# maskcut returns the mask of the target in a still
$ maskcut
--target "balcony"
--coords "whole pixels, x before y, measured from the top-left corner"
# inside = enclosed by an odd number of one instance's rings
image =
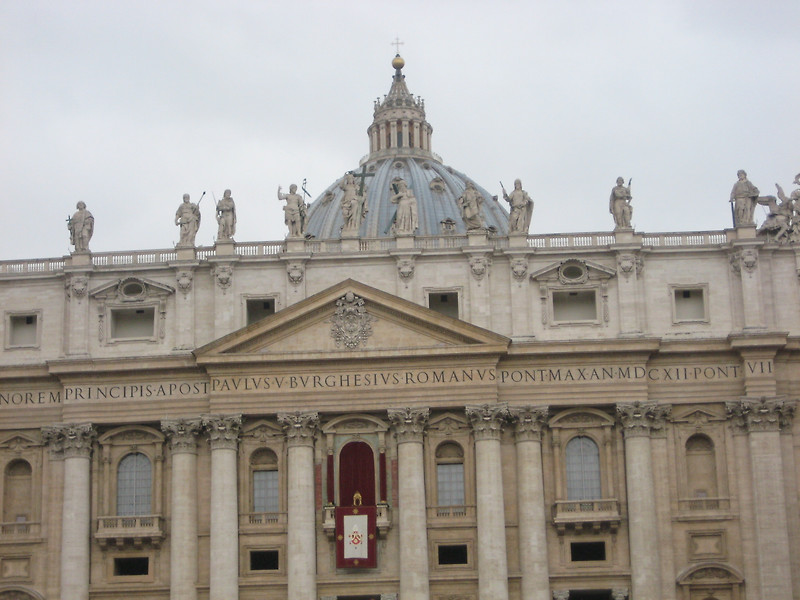
[[[158,548],[164,537],[164,519],[159,515],[144,515],[140,516],[113,516],[99,517],[95,537],[103,549],[109,545],[115,545],[121,547],[126,544],[131,544],[136,547],[148,544]]]
[[[678,498],[678,513],[675,519],[682,521],[723,520],[732,518],[731,509],[731,502],[729,497],[694,497],[690,498]]]
[[[455,521],[467,521],[474,522],[476,515],[476,507],[473,505],[451,505],[447,506],[427,506],[427,517],[429,521],[440,521],[444,520],[451,524]]]
[[[602,530],[609,530],[612,534],[617,531],[620,524],[619,503],[618,499],[596,499],[592,500],[558,501],[553,505],[553,522],[560,536],[568,530],[598,532]]]
[[[283,512],[260,512],[256,513],[244,513],[240,514],[239,519],[240,531],[244,533],[271,532],[283,532],[286,530],[287,518],[287,513]]]
[[[379,503],[376,507],[376,526],[379,538],[385,538],[388,531],[391,527],[391,511],[389,505],[385,503]],[[323,529],[330,540],[334,540],[336,523],[335,516],[336,505],[329,504],[323,507]]]
[[[0,522],[0,542],[8,542],[28,539],[38,537],[40,533],[40,523],[29,521],[16,521],[14,522]]]

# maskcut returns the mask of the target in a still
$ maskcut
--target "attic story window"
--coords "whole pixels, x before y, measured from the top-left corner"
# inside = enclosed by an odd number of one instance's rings
[[[128,308],[111,309],[111,339],[132,339],[153,338],[155,329],[155,307]]]
[[[459,318],[458,292],[431,292],[428,296],[428,304],[430,309],[453,318]]]
[[[259,298],[257,299],[248,299],[246,303],[247,321],[248,325],[262,319],[275,313],[275,298]]]
[[[556,322],[578,322],[597,321],[597,303],[595,290],[575,290],[573,291],[553,291],[552,296],[553,320]]]

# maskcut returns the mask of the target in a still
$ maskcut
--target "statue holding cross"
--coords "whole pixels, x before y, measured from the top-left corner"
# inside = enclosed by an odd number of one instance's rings
[[[366,173],[366,165],[363,165],[361,173],[349,172],[345,175],[344,181],[338,185],[344,194],[340,202],[343,217],[342,236],[353,236],[358,235],[361,224],[365,218],[368,211],[366,200],[365,187],[365,182],[367,177],[373,177],[375,173]],[[361,178],[360,185],[356,183],[356,178]]]

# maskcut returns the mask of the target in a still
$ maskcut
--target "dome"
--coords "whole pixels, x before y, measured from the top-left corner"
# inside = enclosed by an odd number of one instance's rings
[[[395,237],[393,226],[397,205],[392,203],[399,180],[403,180],[416,199],[418,224],[415,235],[464,234],[467,230],[459,200],[470,182],[482,200],[480,208],[481,227],[499,235],[508,235],[508,213],[488,191],[462,173],[442,163],[442,159],[431,151],[432,128],[426,120],[423,100],[410,94],[401,71],[405,63],[398,54],[392,62],[395,72],[389,93],[375,102],[373,122],[368,129],[370,152],[361,162],[358,169],[354,169],[332,184],[309,206],[305,227],[306,234],[321,239],[342,238],[345,220],[342,204],[348,189],[360,197],[362,181],[364,188],[363,218],[344,232],[345,236],[370,238]],[[472,228],[476,227],[476,219],[472,218]]]

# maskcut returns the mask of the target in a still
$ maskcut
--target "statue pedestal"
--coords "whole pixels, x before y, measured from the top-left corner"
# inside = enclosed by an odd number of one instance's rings
[[[398,235],[396,238],[396,248],[401,249],[413,249],[415,246],[414,239],[414,235]]]
[[[235,256],[235,245],[233,239],[228,240],[217,240],[215,243],[215,252],[216,256]]]
[[[468,246],[472,247],[475,246],[484,246],[488,245],[488,236],[486,230],[475,230],[473,231],[468,231],[467,234],[468,242]]]
[[[518,232],[516,233],[511,233],[508,235],[509,243],[510,248],[528,248],[527,239],[527,234]]]
[[[88,266],[92,264],[91,257],[91,253],[88,251],[72,252],[66,262],[70,266]]]
[[[286,237],[286,253],[298,253],[305,252],[306,248],[305,243],[305,239],[302,237]]]
[[[360,250],[360,238],[353,236],[344,237],[344,235],[341,239],[341,250],[344,252],[356,252]]]
[[[196,258],[196,252],[194,246],[176,246],[177,258],[178,261],[194,261]]]
[[[631,228],[618,228],[614,230],[616,244],[630,244],[634,242],[634,230]]]
[[[741,240],[748,239],[755,239],[757,235],[756,227],[753,223],[749,225],[740,225],[735,228],[737,239]]]

